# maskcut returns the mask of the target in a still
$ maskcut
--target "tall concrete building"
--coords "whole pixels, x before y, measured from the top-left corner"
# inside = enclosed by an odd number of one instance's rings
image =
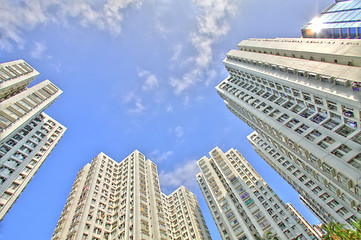
[[[340,38],[347,39],[352,38],[361,39],[361,0],[337,0],[319,15],[306,24],[301,30],[304,38]]]
[[[292,216],[303,228],[307,233],[315,238],[313,239],[316,239],[321,240],[322,238],[323,233],[316,227],[314,227],[310,224],[308,222],[297,210],[291,203],[287,203],[286,205],[287,209]]]
[[[201,172],[197,176],[197,180],[223,240],[233,240],[256,239],[256,236],[262,236],[269,231],[276,235],[281,239],[293,239],[297,237],[300,239],[315,239],[312,233],[304,230],[303,226],[296,221],[287,210],[287,207],[277,195],[259,175],[237,150],[231,149],[225,153],[217,147],[210,152],[210,158],[204,157],[197,162]]]
[[[248,138],[256,150],[307,202],[317,214],[321,221],[335,221],[349,224],[357,218],[361,218],[360,207],[361,191],[361,95],[359,90],[361,82],[361,40],[335,39],[278,38],[276,39],[251,39],[242,41],[238,46],[239,50],[231,50],[223,62],[230,75],[216,87],[218,93],[224,99],[228,109],[255,130]]]
[[[86,240],[109,239],[144,240],[153,239],[157,240],[206,239],[211,239],[195,195],[182,186],[167,196],[161,192],[158,178],[157,167],[152,161],[146,160],[144,155],[136,150],[119,163],[101,153],[79,171],[52,237],[53,240],[60,239],[79,239]]]
[[[0,64],[0,221],[11,207],[60,139],[63,135],[66,128],[50,117],[42,112],[48,107],[58,98],[62,91],[48,80],[46,80],[30,88],[26,87],[40,74],[23,60],[20,60],[11,62]]]

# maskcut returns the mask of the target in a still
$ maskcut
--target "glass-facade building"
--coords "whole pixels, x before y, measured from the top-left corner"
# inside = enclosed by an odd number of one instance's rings
[[[361,38],[361,0],[351,0],[347,1],[337,1],[330,6],[325,10],[318,16],[313,19],[302,28],[302,36],[305,38],[347,38]]]

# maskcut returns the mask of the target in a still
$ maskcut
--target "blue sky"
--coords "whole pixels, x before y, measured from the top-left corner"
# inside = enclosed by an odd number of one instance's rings
[[[306,23],[332,3],[332,0],[172,0],[44,0],[0,0],[0,63],[23,58],[41,74],[32,84],[48,79],[64,91],[60,98],[45,112],[68,128],[64,136],[0,224],[0,239],[22,240],[27,239],[50,239],[78,170],[99,153],[103,152],[119,162],[137,148],[158,165],[162,191],[167,194],[183,184],[196,194],[213,239],[221,239],[195,179],[197,171],[196,161],[218,145],[224,152],[233,147],[238,149],[266,181],[285,202],[291,202],[313,225],[319,222],[300,202],[297,193],[254,152],[246,137],[252,130],[228,110],[213,88],[228,76],[222,62],[229,50],[234,49],[241,40],[253,37],[265,38],[288,37],[300,37],[300,30]]]

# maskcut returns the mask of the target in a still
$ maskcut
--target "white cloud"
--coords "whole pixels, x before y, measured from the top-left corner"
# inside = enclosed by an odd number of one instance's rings
[[[192,0],[198,13],[197,20],[198,27],[191,37],[191,42],[195,50],[195,54],[189,57],[186,61],[190,62],[191,70],[186,73],[182,76],[177,78],[171,78],[170,84],[174,89],[175,94],[179,94],[200,82],[206,78],[207,78],[207,73],[213,60],[213,46],[220,38],[228,33],[230,25],[230,21],[235,15],[239,9],[240,4],[244,1],[236,0],[215,0],[211,1],[207,0]],[[206,86],[211,80],[205,80]],[[214,73],[209,76],[214,78]]]
[[[169,104],[166,109],[167,112],[172,112],[173,110],[173,109],[172,105]]]
[[[149,154],[150,158],[153,162],[157,163],[157,164],[162,162],[168,159],[170,156],[174,154],[174,152],[170,150],[165,152],[161,152],[157,149],[158,150],[155,150]]]
[[[141,70],[143,71],[138,71],[138,76],[144,79],[145,79],[144,83],[142,87],[144,91],[147,91],[155,89],[159,84],[159,82],[156,76],[150,72],[145,70]]]
[[[205,100],[205,97],[203,96],[197,96],[195,99],[196,102],[201,102]]]
[[[159,175],[160,181],[160,185],[162,186],[162,190],[170,191],[174,190],[182,185],[183,185],[188,188],[188,189],[193,190],[197,184],[196,179],[196,175],[199,171],[197,164],[196,165],[197,160],[192,160],[184,163],[175,167],[173,170],[169,172],[161,171]]]
[[[136,99],[135,102],[134,106],[135,105],[133,108],[129,109],[129,113],[133,114],[137,114],[138,115],[144,113],[144,112],[146,109],[143,104],[142,105],[141,99]]]
[[[183,128],[181,126],[177,126],[174,130],[174,132],[175,136],[179,139],[183,137],[184,131],[183,133]]]
[[[9,51],[16,45],[22,49],[25,42],[22,36],[23,31],[28,31],[39,25],[44,25],[50,23],[55,23],[70,26],[69,22],[78,22],[81,26],[88,27],[93,27],[107,31],[112,34],[119,34],[121,31],[121,25],[124,19],[124,15],[126,10],[131,7],[137,7],[141,6],[141,0],[108,0],[102,4],[97,1],[87,0],[34,0],[20,1],[0,0],[0,14],[1,18],[0,25],[0,49],[5,49]]]
[[[126,103],[127,106],[133,106],[128,109],[128,112],[132,114],[137,115],[143,114],[146,109],[144,105],[143,106],[141,97],[137,96],[135,91],[129,91],[128,94],[123,97],[123,103]]]
[[[135,91],[130,91],[123,97],[123,101],[126,103],[130,102],[131,101],[136,98]]]
[[[43,42],[35,42],[35,46],[33,50],[30,53],[31,57],[35,59],[39,59],[42,58],[44,53],[47,48],[45,43]]]
[[[172,47],[173,54],[171,58],[170,59],[171,61],[175,61],[178,60],[179,56],[182,51],[183,46],[181,45],[183,44],[177,44]]]
[[[196,82],[199,82],[201,78],[202,71],[198,68],[195,68],[185,74],[182,78],[170,78],[170,84],[174,89],[175,93],[178,94],[182,93],[183,91],[196,84]]]

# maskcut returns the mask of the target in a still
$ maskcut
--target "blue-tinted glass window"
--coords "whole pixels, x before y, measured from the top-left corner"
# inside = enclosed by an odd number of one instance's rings
[[[348,10],[351,5],[353,5],[354,2],[352,1],[345,1],[347,2],[344,2],[348,4],[344,4],[341,8],[340,6],[339,11],[344,10]]]
[[[348,29],[350,37],[352,38],[356,37],[356,28],[350,28]]]
[[[361,1],[360,1],[353,7],[356,8],[360,8],[361,6]]]
[[[350,13],[346,11],[347,12],[341,12],[337,13],[338,17],[333,20],[339,22],[342,21],[344,21],[342,20],[350,14]]]
[[[346,17],[345,17],[344,21],[349,21],[354,17],[361,12],[361,10],[358,10],[354,11],[350,11],[351,14]]]
[[[350,4],[350,2],[340,2],[338,3],[331,9],[328,11],[330,12],[339,11],[337,10],[343,9],[344,6]]]
[[[337,28],[333,28],[333,34],[334,38],[339,38],[340,36],[339,29]]]
[[[333,14],[332,12],[332,17],[330,19],[329,18],[327,22],[334,22],[338,20],[336,19],[339,19],[341,15],[342,15],[346,12],[334,12]]]
[[[348,37],[348,33],[347,28],[343,27],[341,29],[341,37],[343,38],[347,38]]]
[[[311,24],[315,22],[326,22],[326,19],[330,17],[331,15],[331,13],[328,13],[324,14],[320,15],[320,16],[319,18],[315,18],[311,21],[310,22]]]
[[[354,20],[353,21],[361,20],[361,11],[359,11],[359,13],[350,20]]]
[[[330,28],[326,29],[326,34],[327,38],[332,38],[333,36],[332,30],[333,29]]]
[[[335,15],[335,13],[329,13],[325,14],[322,14],[325,16],[323,20],[323,22],[330,22],[330,19],[334,17]]]
[[[354,7],[359,3],[361,3],[361,0],[356,0],[352,2],[353,3],[349,5],[348,8],[348,9],[353,10],[353,9],[357,9],[357,7]]]

